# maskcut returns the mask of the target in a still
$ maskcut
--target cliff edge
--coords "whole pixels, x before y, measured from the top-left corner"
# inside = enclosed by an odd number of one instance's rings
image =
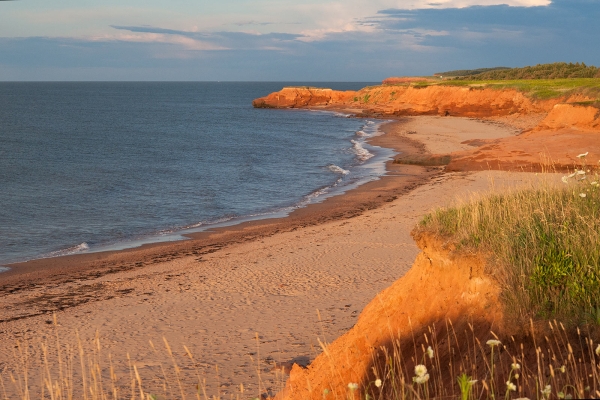
[[[448,171],[463,171],[493,169],[517,171],[566,170],[572,169],[578,162],[577,155],[588,151],[591,158],[600,157],[600,109],[597,100],[581,93],[561,96],[549,99],[538,99],[511,88],[495,88],[479,86],[425,85],[413,82],[406,84],[392,84],[368,87],[355,91],[339,91],[307,87],[288,87],[264,97],[254,100],[253,105],[258,108],[313,108],[348,111],[358,116],[387,118],[426,115],[453,116],[490,119],[509,124],[519,118],[529,117],[541,122],[522,131],[517,136],[496,140],[482,140],[472,141],[472,150],[447,154],[436,154],[432,157],[451,159],[447,167]],[[418,131],[412,138],[418,140]]]
[[[423,338],[423,334],[429,335],[429,340],[436,340],[435,334],[427,331],[433,326],[446,327],[449,319],[458,332],[470,324],[476,330],[489,333],[490,328],[498,329],[502,314],[498,299],[499,289],[495,282],[484,273],[484,260],[478,256],[458,254],[439,239],[424,235],[415,238],[421,251],[409,272],[370,302],[361,313],[356,324],[352,329],[329,345],[324,346],[324,350],[306,370],[295,364],[284,390],[277,395],[277,400],[322,400],[325,393],[329,393],[329,398],[346,398],[348,383],[358,383],[360,393],[364,387],[374,380],[375,361],[383,351],[393,353],[393,344],[409,339],[409,354],[415,337]],[[444,335],[441,328],[437,333],[440,337]]]

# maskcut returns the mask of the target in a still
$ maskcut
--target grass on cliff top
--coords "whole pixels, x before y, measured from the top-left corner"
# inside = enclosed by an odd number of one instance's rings
[[[548,99],[575,94],[581,94],[600,99],[600,78],[571,78],[567,79],[539,79],[517,80],[451,80],[438,83],[428,83],[426,82],[414,84],[415,87],[424,87],[433,84],[448,86],[463,86],[477,88],[490,88],[499,90],[510,89],[514,89],[519,91],[532,98],[539,99]]]
[[[583,164],[577,171],[562,178],[565,184],[537,187],[505,193],[489,195],[458,207],[437,210],[424,217],[417,230],[436,234],[456,244],[459,251],[475,251],[489,256],[489,272],[500,282],[507,319],[520,325],[527,324],[530,318],[537,320],[558,320],[572,327],[586,324],[600,326],[600,167]]]

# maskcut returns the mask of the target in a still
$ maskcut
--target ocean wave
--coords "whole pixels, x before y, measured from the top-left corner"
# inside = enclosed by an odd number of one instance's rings
[[[359,160],[364,162],[365,161],[375,156],[363,147],[361,142],[354,140],[350,140],[353,145],[353,150]]]
[[[178,232],[182,230],[194,229],[209,225],[214,225],[223,223],[228,222],[239,216],[229,215],[223,217],[214,219],[201,221],[193,224],[187,225],[183,227],[168,230],[164,230],[159,233],[166,233],[166,234]],[[253,214],[248,216],[254,216]]]
[[[360,130],[356,132],[356,135],[359,136],[368,136],[368,134],[362,130]]]
[[[89,247],[88,243],[84,242],[83,243],[63,249],[51,252],[45,256],[48,257],[56,257],[69,255],[78,253],[83,252],[89,250],[90,247]]]
[[[350,171],[348,170],[346,170],[336,165],[332,164],[331,164],[326,167],[329,169],[329,170],[335,173],[346,175],[350,173]]]
[[[6,272],[10,270],[10,268],[8,267],[0,266],[0,273]]]
[[[336,117],[347,118],[352,116],[352,114],[337,112],[333,112],[333,115]]]

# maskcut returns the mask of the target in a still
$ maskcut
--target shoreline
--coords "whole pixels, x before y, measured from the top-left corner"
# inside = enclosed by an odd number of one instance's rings
[[[342,219],[352,218],[386,203],[424,183],[441,171],[436,167],[425,167],[394,164],[393,159],[384,163],[385,173],[377,178],[340,193],[332,195],[319,202],[296,208],[285,216],[260,218],[255,220],[244,221],[221,227],[210,227],[204,231],[192,233],[180,233],[185,239],[169,241],[157,241],[123,249],[73,254],[31,260],[2,265],[10,269],[1,273],[0,295],[25,290],[29,287],[34,287],[40,282],[58,284],[77,279],[85,279],[123,272],[177,257],[184,257],[188,255],[201,255],[233,244],[255,240],[279,233]],[[422,154],[426,152],[418,142],[409,138],[397,139],[388,139],[389,131],[404,123],[403,119],[385,119],[379,127],[380,135],[368,138],[366,143],[405,155]],[[351,113],[355,110],[328,110],[319,111]],[[0,323],[8,320],[0,318]]]
[[[87,243],[75,240],[72,245],[45,253],[0,263],[0,276],[5,277],[9,272],[18,273],[14,268],[21,268],[31,263],[44,264],[43,260],[64,259],[74,256],[87,256],[92,259],[94,254],[101,253],[113,253],[143,248],[162,244],[167,245],[172,243],[194,239],[201,234],[207,232],[223,231],[247,223],[261,223],[258,221],[286,218],[292,213],[299,209],[326,201],[330,197],[340,196],[365,184],[380,179],[388,173],[387,161],[393,160],[397,152],[392,147],[375,145],[369,142],[383,133],[381,127],[389,123],[398,122],[389,119],[356,117],[352,111],[324,110],[305,109],[304,112],[317,111],[332,115],[342,113],[347,117],[366,121],[370,119],[375,121],[376,128],[374,135],[360,138],[360,135],[349,137],[351,143],[362,143],[382,148],[377,153],[369,155],[368,159],[364,160],[357,153],[357,158],[363,161],[349,167],[357,171],[358,175],[345,182],[340,178],[335,182],[327,186],[320,187],[305,195],[290,205],[276,206],[270,209],[259,211],[253,214],[241,215],[230,218],[216,218],[212,221],[191,223],[190,225],[166,229],[156,229],[154,233],[150,233],[114,242],[110,241],[96,245],[89,249]],[[366,172],[371,170],[383,171],[377,175]],[[73,250],[82,246],[86,246],[83,251]],[[341,181],[342,185],[338,186]]]

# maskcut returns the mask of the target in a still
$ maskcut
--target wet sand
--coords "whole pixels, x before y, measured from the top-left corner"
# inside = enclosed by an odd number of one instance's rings
[[[190,240],[156,244],[115,252],[85,254],[17,264],[0,278],[0,368],[5,384],[8,372],[19,372],[13,354],[17,340],[25,344],[32,356],[31,381],[36,387],[40,376],[35,366],[40,357],[39,343],[53,336],[52,314],[56,313],[61,338],[73,344],[78,331],[85,349],[90,349],[97,330],[102,340],[102,354],[111,354],[118,372],[120,390],[128,390],[129,374],[126,362],[129,353],[146,385],[158,393],[162,392],[161,366],[168,357],[152,350],[149,340],[159,347],[164,337],[168,340],[181,367],[181,381],[187,392],[193,392],[197,382],[195,367],[205,377],[209,394],[237,394],[242,382],[251,395],[278,391],[286,376],[275,372],[275,366],[289,366],[290,362],[307,363],[320,351],[318,340],[331,341],[351,327],[363,307],[379,292],[400,277],[410,268],[418,250],[410,236],[411,229],[425,213],[435,207],[449,204],[459,195],[488,189],[491,176],[509,183],[523,179],[521,175],[498,172],[444,173],[442,168],[389,163],[387,176],[346,193],[295,211],[289,217],[250,222],[193,235]],[[371,144],[393,148],[405,154],[427,154],[439,147],[449,152],[463,150],[465,140],[514,135],[514,129],[471,119],[431,117],[410,117],[384,126],[385,135],[372,139]],[[193,364],[185,355],[183,344],[196,356]]]

